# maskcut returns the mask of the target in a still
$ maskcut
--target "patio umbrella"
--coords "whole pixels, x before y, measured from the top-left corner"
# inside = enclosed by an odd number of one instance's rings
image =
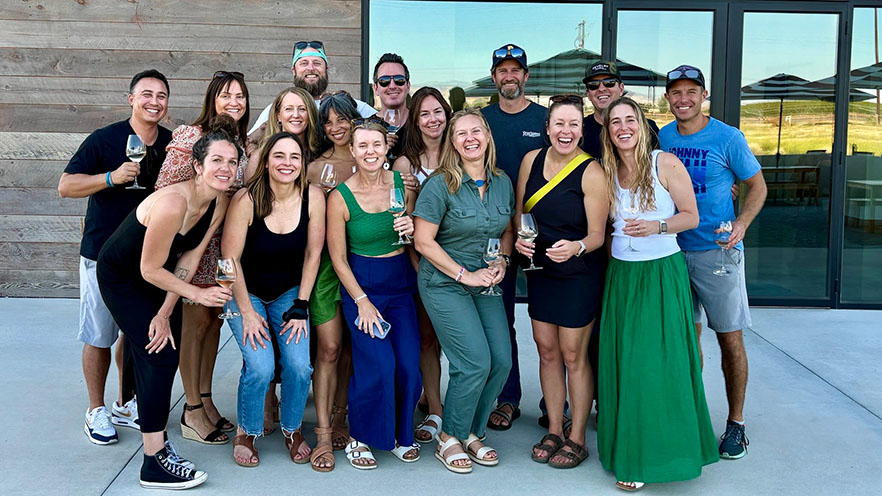
[[[852,70],[850,73],[850,84],[851,88],[855,88],[872,90],[876,90],[875,98],[877,99],[877,123],[879,122],[880,116],[879,91],[882,90],[882,61],[875,64]],[[820,83],[832,84],[835,80],[833,76],[817,81]]]
[[[529,79],[526,85],[525,91],[530,94],[543,95],[551,95],[565,93],[583,94],[585,86],[581,83],[587,65],[601,60],[601,56],[594,52],[580,48],[571,50],[560,53],[542,61],[528,65],[529,69]],[[627,85],[646,86],[665,86],[665,75],[661,74],[618,60],[616,62],[623,82]],[[497,93],[497,89],[490,76],[473,81],[474,85],[465,90],[466,96],[474,97],[491,96]]]
[[[742,100],[779,100],[779,119],[776,164],[780,158],[781,129],[783,118],[783,103],[784,99],[793,100],[812,100],[835,101],[835,85],[829,82],[821,81],[812,82],[797,76],[784,73],[780,73],[774,76],[757,81],[741,88]],[[866,100],[874,97],[866,93],[851,88],[849,96],[850,101]]]

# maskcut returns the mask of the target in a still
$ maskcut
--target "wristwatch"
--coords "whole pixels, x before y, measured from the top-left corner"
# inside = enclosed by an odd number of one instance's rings
[[[577,257],[581,257],[587,250],[586,246],[582,240],[577,240],[578,244],[580,245],[580,249],[579,250],[575,256]]]
[[[666,234],[668,230],[666,221],[660,218],[659,223],[659,234]]]
[[[511,265],[511,258],[509,255],[505,254],[500,254],[499,256],[502,258],[506,265],[506,267],[512,266]]]

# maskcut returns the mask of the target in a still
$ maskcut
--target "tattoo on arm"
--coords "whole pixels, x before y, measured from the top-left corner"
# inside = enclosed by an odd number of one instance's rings
[[[186,269],[181,267],[177,267],[174,272],[175,276],[182,280],[185,280],[189,273],[189,270]]]

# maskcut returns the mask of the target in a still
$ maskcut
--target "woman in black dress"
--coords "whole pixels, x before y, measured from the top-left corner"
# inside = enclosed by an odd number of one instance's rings
[[[540,380],[549,416],[548,434],[533,447],[532,460],[559,468],[574,468],[588,456],[584,435],[593,397],[593,378],[587,359],[587,349],[602,293],[605,252],[601,249],[604,239],[608,205],[602,167],[579,149],[582,132],[583,107],[581,96],[562,95],[552,97],[547,122],[547,132],[552,146],[529,152],[522,161],[518,180],[515,223],[522,228],[521,214],[532,213],[538,233],[534,243],[518,238],[516,247],[520,253],[532,257],[541,269],[528,271],[528,309],[540,360]],[[572,431],[564,442],[563,412],[568,390],[572,409]]]
[[[204,306],[219,307],[231,299],[231,290],[217,286],[204,288],[188,284],[212,235],[222,222],[228,199],[225,192],[233,183],[241,151],[226,132],[212,130],[194,144],[192,152],[196,175],[193,179],[166,187],[151,194],[130,214],[105,244],[98,257],[97,277],[102,296],[115,320],[130,343],[144,448],[144,458],[140,473],[141,486],[151,488],[183,489],[200,485],[208,475],[177,455],[166,434],[171,391],[179,357],[175,342],[180,340],[181,326],[180,295]]]

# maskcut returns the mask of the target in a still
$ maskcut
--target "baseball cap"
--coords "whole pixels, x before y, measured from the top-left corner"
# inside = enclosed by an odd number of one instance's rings
[[[501,61],[509,59],[519,62],[525,71],[529,71],[527,64],[527,57],[525,51],[516,45],[512,44],[507,44],[495,50],[494,49],[491,70],[492,71]]]
[[[595,76],[603,75],[612,76],[621,81],[621,79],[615,62],[601,60],[587,66],[585,72],[585,76],[582,80],[583,84],[586,84]]]
[[[705,78],[701,70],[693,66],[687,65],[682,65],[668,72],[666,78],[666,91],[670,88],[675,81],[682,80],[690,80],[699,84],[702,88],[706,88]]]

